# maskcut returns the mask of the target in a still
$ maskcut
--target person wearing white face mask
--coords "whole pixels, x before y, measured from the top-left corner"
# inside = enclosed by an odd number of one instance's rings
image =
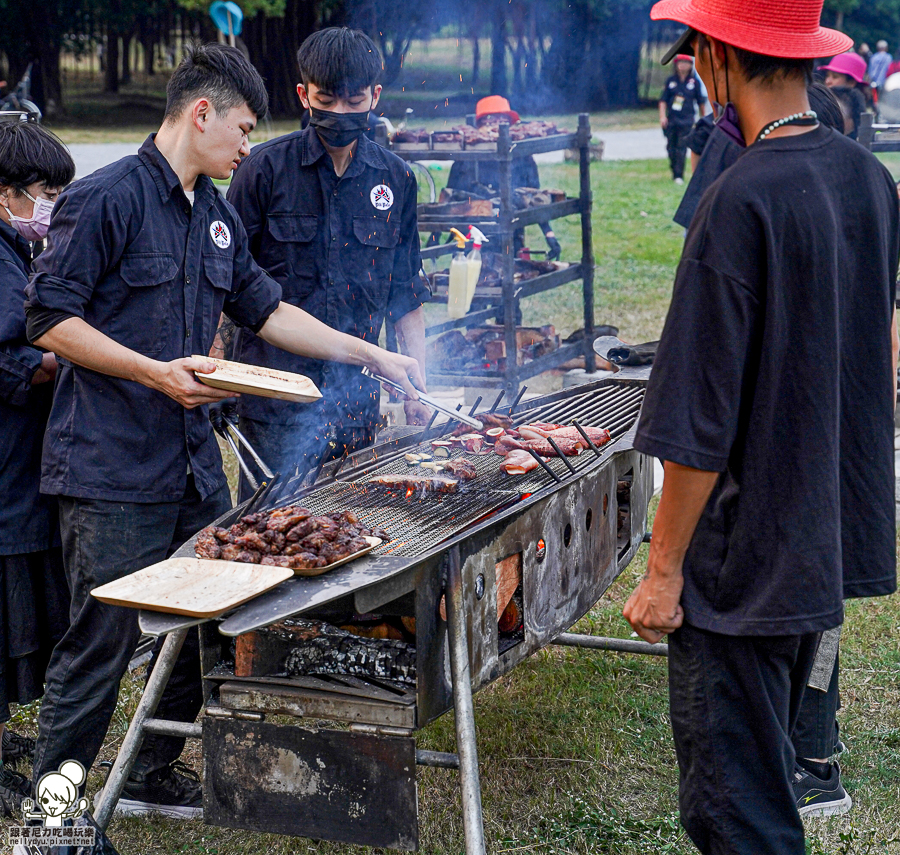
[[[44,674],[50,654],[68,626],[69,594],[62,563],[55,499],[39,493],[41,447],[52,399],[56,362],[54,355],[30,344],[26,337],[24,294],[31,268],[32,242],[45,237],[56,195],[74,177],[75,165],[60,140],[36,124],[0,122],[0,426],[0,636],[0,733],[3,737],[0,770],[0,812],[8,814],[19,807],[24,796],[31,796],[29,781],[10,767],[34,752],[34,740],[10,732],[3,726],[10,718],[10,703],[29,703],[43,695]]]

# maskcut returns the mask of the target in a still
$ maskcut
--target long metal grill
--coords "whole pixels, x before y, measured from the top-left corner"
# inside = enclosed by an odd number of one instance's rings
[[[305,493],[301,490],[288,497],[279,496],[272,506],[300,503],[319,515],[347,509],[352,510],[367,526],[384,528],[393,538],[375,550],[376,554],[412,556],[431,548],[484,518],[528,499],[531,495],[556,482],[541,466],[523,476],[508,476],[500,470],[501,457],[494,453],[476,455],[454,448],[450,458],[463,458],[475,466],[479,476],[470,482],[460,481],[459,493],[445,495],[436,493],[406,495],[366,483],[373,477],[386,474],[431,475],[435,473],[407,464],[404,454],[431,451],[431,439],[414,446],[407,446],[375,461],[343,480],[334,481]],[[571,393],[538,400],[515,414],[515,426],[537,422],[569,424],[576,418],[581,425],[609,429],[613,441],[600,448],[600,456],[589,450],[565,459],[574,469],[574,474],[561,458],[550,458],[547,464],[561,484],[573,482],[584,472],[610,458],[615,442],[632,427],[639,413],[644,391],[644,384],[613,383],[599,389],[581,393],[576,386]]]

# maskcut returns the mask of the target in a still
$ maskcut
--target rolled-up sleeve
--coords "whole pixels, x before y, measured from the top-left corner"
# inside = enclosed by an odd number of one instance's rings
[[[237,324],[250,329],[255,333],[259,331],[277,307],[282,297],[282,287],[258,265],[250,253],[247,235],[239,217],[235,214],[234,219],[235,247],[231,294],[226,299],[224,309],[226,315]]]
[[[418,274],[421,264],[417,220],[417,186],[415,177],[408,171],[401,212],[400,236],[394,255],[394,260],[387,306],[387,318],[394,322],[418,308],[432,296],[425,280]]]
[[[88,179],[82,179],[64,190],[54,210],[47,239],[48,247],[34,262],[32,275],[26,291],[25,309],[28,339],[34,341],[58,323],[70,317],[84,318],[85,308],[91,299],[96,285],[111,267],[118,263],[122,247],[127,246],[127,232],[131,219],[128,211],[124,211],[105,185],[98,185]]]

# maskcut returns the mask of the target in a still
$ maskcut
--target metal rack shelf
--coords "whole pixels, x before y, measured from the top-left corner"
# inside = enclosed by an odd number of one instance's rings
[[[584,343],[565,345],[555,351],[521,365],[508,358],[505,371],[430,372],[429,382],[439,385],[475,385],[505,389],[511,400],[516,395],[521,381],[583,355],[587,372],[594,373],[596,365],[592,344],[594,334],[592,225],[591,220],[592,198],[590,183],[590,127],[587,113],[578,115],[578,132],[515,142],[511,140],[509,124],[500,124],[497,149],[460,150],[394,149],[394,153],[407,161],[495,161],[500,171],[500,205],[497,217],[477,218],[420,215],[418,229],[426,233],[444,232],[463,223],[475,225],[493,241],[503,257],[500,286],[476,289],[472,310],[461,319],[448,319],[425,329],[429,337],[451,330],[475,326],[494,318],[502,317],[507,354],[517,354],[516,323],[520,300],[581,279],[584,309]],[[524,281],[515,282],[514,233],[526,226],[572,215],[581,215],[582,255],[580,263]],[[579,196],[558,202],[522,209],[514,208],[514,188],[512,184],[512,165],[515,160],[541,153],[577,148],[579,155]],[[434,259],[453,251],[452,244],[424,247],[422,258]],[[435,302],[446,302],[446,294],[438,291]]]

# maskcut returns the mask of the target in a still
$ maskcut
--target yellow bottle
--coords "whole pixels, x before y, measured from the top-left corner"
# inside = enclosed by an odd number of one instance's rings
[[[468,260],[464,252],[466,244],[466,239],[457,229],[450,229],[451,233],[455,236],[458,251],[452,257],[449,270],[448,305],[448,318],[455,319],[464,317],[468,308],[467,302],[468,286]]]

